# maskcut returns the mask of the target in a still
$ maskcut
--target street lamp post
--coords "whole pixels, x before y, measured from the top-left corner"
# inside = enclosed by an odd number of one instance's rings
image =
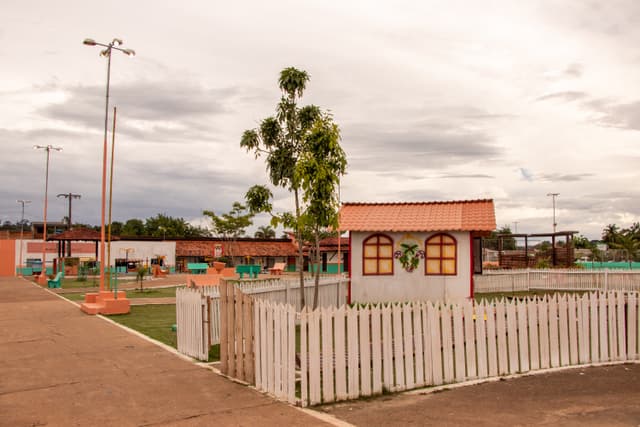
[[[555,210],[556,212],[556,197],[560,194],[558,193],[548,193],[547,196],[551,196],[552,197],[553,211],[553,231],[555,234],[557,228],[556,215]]]
[[[20,203],[22,208],[21,221],[20,247],[20,258],[19,265],[20,271],[19,276],[23,276],[23,240],[24,220],[24,216],[25,204],[31,203],[31,201],[29,200],[17,200],[17,203]]]
[[[48,189],[48,175],[51,150],[62,151],[62,147],[55,147],[51,145],[42,146],[40,145],[34,145],[33,149],[44,149],[46,152],[45,186],[44,204],[43,221],[43,237],[42,260],[42,268],[41,273],[38,279],[38,283],[42,285],[47,285],[46,266],[46,252],[47,230],[47,211]]]
[[[135,51],[131,49],[125,49],[118,47],[123,43],[121,39],[115,38],[108,44],[99,43],[92,39],[88,38],[83,41],[84,45],[93,46],[100,46],[104,48],[99,55],[107,57],[107,75],[105,105],[104,138],[103,143],[103,165],[102,176],[101,199],[101,230],[100,253],[100,277],[99,288],[100,292],[104,292],[105,278],[105,216],[106,194],[106,180],[107,158],[107,142],[108,120],[110,77],[111,54],[114,49],[130,56],[135,55]]]
[[[57,195],[58,198],[63,197],[67,199],[68,199],[68,224],[67,229],[70,230],[72,229],[72,199],[80,199],[82,195],[78,194],[76,194],[69,192],[71,193],[62,193]]]

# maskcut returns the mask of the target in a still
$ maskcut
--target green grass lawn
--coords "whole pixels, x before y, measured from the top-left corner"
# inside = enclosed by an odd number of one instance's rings
[[[172,325],[176,324],[176,317],[175,304],[168,304],[164,305],[132,306],[130,314],[109,316],[109,318],[119,323],[136,330],[152,338],[162,342],[174,348],[177,348],[177,335],[172,329]],[[216,361],[220,358],[219,353],[220,349],[220,345],[214,345],[210,348],[208,361]]]
[[[121,324],[141,332],[141,333],[177,349],[177,339],[176,332],[172,331],[172,327],[176,322],[176,313],[175,304],[167,304],[165,305],[156,305],[132,306],[130,314],[108,316],[109,318]]]

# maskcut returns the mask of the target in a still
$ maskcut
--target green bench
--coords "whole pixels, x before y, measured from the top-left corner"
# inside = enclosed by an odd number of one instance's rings
[[[61,279],[63,275],[63,273],[62,272],[58,272],[53,280],[47,280],[48,288],[61,288]]]
[[[242,264],[236,266],[236,273],[240,274],[240,279],[242,279],[245,273],[249,275],[249,277],[257,278],[258,274],[261,270],[261,266],[259,265],[253,265],[249,264],[243,265]]]
[[[206,263],[187,263],[187,270],[188,270],[190,274],[206,274],[209,267],[210,266]]]

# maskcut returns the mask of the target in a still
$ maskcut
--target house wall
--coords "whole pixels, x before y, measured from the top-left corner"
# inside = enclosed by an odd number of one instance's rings
[[[351,232],[351,302],[382,302],[424,300],[436,300],[453,301],[468,298],[470,293],[471,268],[470,233],[466,232],[445,232],[455,238],[457,242],[457,274],[453,276],[425,276],[425,259],[420,259],[417,268],[411,272],[406,272],[398,258],[393,260],[394,275],[363,275],[363,241],[370,236],[378,233],[366,232]],[[436,233],[413,232],[415,233],[381,233],[393,239],[394,245],[394,251],[400,249],[399,244],[404,241],[413,240],[418,243],[421,250],[425,249],[425,240]]]
[[[0,240],[0,277],[8,277],[16,275],[15,264],[16,253],[15,246],[15,240]]]

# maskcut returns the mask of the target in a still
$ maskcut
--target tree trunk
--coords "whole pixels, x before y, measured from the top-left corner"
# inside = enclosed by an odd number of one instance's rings
[[[304,282],[304,260],[302,243],[302,235],[300,225],[300,210],[298,190],[296,188],[294,191],[295,198],[296,220],[296,237],[298,248],[298,261],[297,263],[299,267],[300,295],[301,309],[305,307]]]
[[[321,268],[320,261],[320,246],[319,231],[320,230],[316,229],[315,234],[315,254],[314,254],[316,270],[315,273],[314,296],[314,302],[313,307],[314,311],[318,306],[319,288],[320,266]]]

